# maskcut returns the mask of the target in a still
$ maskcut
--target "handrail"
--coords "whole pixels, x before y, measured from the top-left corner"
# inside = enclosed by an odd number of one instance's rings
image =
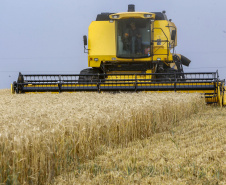
[[[153,28],[152,33],[154,29],[160,29],[162,31],[166,38],[166,40],[162,40],[162,42],[165,42],[162,46],[161,44],[162,47],[165,43],[167,43],[167,54],[157,54],[160,55],[167,55],[167,59],[169,55],[169,40],[167,36],[163,30],[162,28]],[[152,42],[159,42],[156,40],[152,40]],[[155,52],[157,52],[160,48],[160,45],[159,47]],[[153,52],[153,56],[156,54],[154,54],[154,50],[152,47]]]

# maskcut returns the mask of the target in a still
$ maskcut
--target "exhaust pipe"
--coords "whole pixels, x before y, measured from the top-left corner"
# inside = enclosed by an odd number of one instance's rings
[[[128,7],[128,12],[135,12],[135,5],[133,4],[129,4]]]

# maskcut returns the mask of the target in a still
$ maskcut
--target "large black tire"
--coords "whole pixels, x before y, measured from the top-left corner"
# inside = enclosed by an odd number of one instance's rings
[[[184,76],[183,68],[181,71],[181,69],[177,70],[169,67],[164,67],[166,68],[160,68],[162,69],[158,70],[157,71],[156,79],[159,79],[156,81],[161,81],[161,82],[165,81],[169,81],[174,82],[176,77],[177,81],[184,81],[185,77]],[[158,75],[158,73],[166,73],[164,74]],[[177,66],[178,68],[181,66]]]
[[[78,82],[81,83],[99,82],[101,82],[99,81],[103,78],[100,74],[102,73],[101,70],[100,70],[96,68],[86,68],[88,69],[83,69],[80,73],[80,75],[85,75],[83,76],[79,76],[79,78]]]

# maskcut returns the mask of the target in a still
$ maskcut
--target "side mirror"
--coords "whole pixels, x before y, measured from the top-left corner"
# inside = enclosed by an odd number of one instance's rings
[[[85,34],[83,37],[84,46],[88,45],[87,44],[87,36]]]
[[[175,42],[176,36],[176,30],[172,30],[171,36],[171,40],[174,40]]]
[[[83,36],[84,48],[84,53],[88,53],[88,49],[86,49],[87,43],[87,36],[85,35]]]

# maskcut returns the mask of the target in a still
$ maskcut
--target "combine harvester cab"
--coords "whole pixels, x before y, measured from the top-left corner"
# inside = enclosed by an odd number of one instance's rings
[[[189,66],[191,61],[183,55],[175,53],[175,48],[177,45],[177,29],[175,25],[172,21],[167,19],[166,12],[135,12],[135,5],[128,5],[128,12],[114,13],[104,13],[98,14],[96,20],[91,23],[89,27],[88,36],[83,36],[84,44],[84,52],[88,54],[88,68],[83,70],[78,74],[19,74],[18,80],[14,82],[11,86],[12,93],[47,92],[67,92],[90,91],[98,92],[111,91],[119,92],[123,91],[138,92],[175,92],[198,93],[204,94],[207,103],[210,104],[226,105],[225,86],[225,81],[219,79],[218,72],[192,73],[184,73],[183,66]]]

